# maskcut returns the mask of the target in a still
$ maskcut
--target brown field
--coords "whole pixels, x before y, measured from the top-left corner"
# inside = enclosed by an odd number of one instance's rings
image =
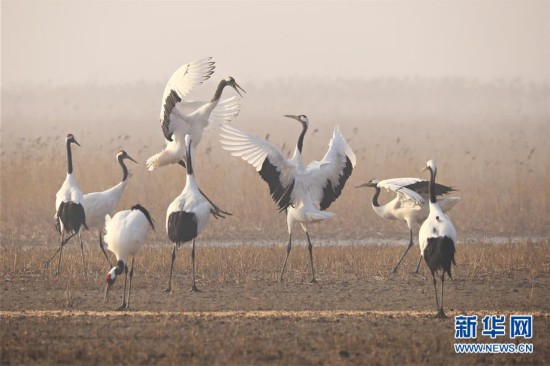
[[[55,277],[53,268],[43,271],[41,263],[55,248],[7,246],[1,250],[0,271],[2,282],[0,309],[2,364],[100,363],[151,364],[311,364],[344,362],[354,364],[462,364],[467,363],[500,364],[505,363],[544,364],[550,355],[550,256],[547,243],[524,242],[515,244],[492,245],[468,244],[458,245],[454,280],[446,282],[445,301],[449,320],[433,319],[435,304],[431,277],[423,263],[419,275],[412,274],[418,249],[406,258],[397,274],[392,276],[389,271],[403,248],[395,246],[352,246],[315,248],[314,253],[319,284],[308,284],[309,272],[305,248],[299,245],[292,251],[285,284],[278,284],[277,277],[284,254],[284,246],[267,246],[199,247],[197,253],[199,293],[190,293],[190,251],[187,247],[180,250],[176,261],[173,292],[169,294],[162,292],[167,280],[170,252],[169,246],[149,246],[137,255],[131,306],[132,312],[114,312],[120,304],[123,281],[117,281],[107,303],[103,303],[104,276],[108,268],[96,246],[86,251],[89,267],[86,280],[82,271],[79,249],[73,243],[66,251],[61,276]],[[529,313],[534,315],[534,353],[523,355],[455,355],[453,348],[454,324],[452,316],[460,314],[497,314]],[[478,335],[478,342],[489,341]]]

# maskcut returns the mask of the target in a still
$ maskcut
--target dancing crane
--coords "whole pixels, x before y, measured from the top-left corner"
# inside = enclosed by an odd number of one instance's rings
[[[60,274],[60,267],[63,247],[74,235],[78,234],[80,241],[81,253],[84,272],[86,273],[84,257],[83,244],[81,233],[82,228],[88,229],[86,222],[85,212],[82,205],[83,197],[73,173],[73,168],[71,144],[81,145],[76,140],[73,134],[68,133],[65,140],[67,155],[68,167],[67,174],[64,182],[59,190],[56,194],[56,201],[55,205],[56,213],[54,217],[56,224],[56,228],[61,236],[60,246],[51,258],[50,258],[43,264],[47,268],[51,260],[59,253],[59,257],[56,275]],[[70,236],[65,238],[65,234]]]
[[[436,164],[433,160],[429,160],[423,170],[430,170],[429,197],[429,215],[422,225],[419,232],[419,241],[421,252],[432,274],[438,312],[436,317],[441,318],[446,318],[443,308],[443,296],[444,278],[446,272],[452,280],[451,269],[451,264],[454,263],[455,246],[457,235],[454,225],[449,218],[444,212],[438,203],[436,195],[435,180],[437,172],[437,168]],[[434,274],[439,272],[441,270],[441,304],[439,304],[437,293],[436,279]]]
[[[282,282],[292,243],[292,229],[295,223],[300,223],[307,236],[309,257],[312,274],[311,282],[316,283],[312,252],[312,246],[308,231],[308,224],[318,222],[333,217],[335,213],[325,211],[340,195],[356,164],[356,156],[336,125],[327,152],[321,161],[313,161],[306,168],[302,160],[302,152],[304,137],[309,126],[308,118],[304,115],[285,115],[285,117],[297,120],[302,126],[302,131],[300,135],[293,155],[290,160],[284,157],[281,151],[266,141],[239,130],[226,124],[222,125],[221,143],[224,149],[230,151],[233,156],[240,157],[254,167],[264,181],[268,184],[271,196],[277,205],[280,212],[287,210],[287,224],[289,236],[286,255],[279,279]]]
[[[136,163],[138,162],[128,155],[126,151],[122,150],[116,154],[116,159],[120,165],[123,173],[121,182],[109,189],[101,192],[95,192],[84,195],[82,204],[84,208],[88,227],[91,228],[95,228],[100,234],[103,229],[106,215],[111,215],[117,207],[119,202],[128,182],[129,176],[128,170],[124,162],[127,159]],[[110,263],[109,259],[106,260]]]
[[[150,228],[154,229],[154,223],[149,213],[143,206],[136,204],[131,209],[117,212],[112,218],[107,214],[105,218],[105,238],[104,242],[101,233],[99,239],[103,252],[105,247],[115,255],[117,259],[117,264],[106,274],[106,286],[104,300],[106,302],[109,291],[117,279],[124,271],[125,275],[123,297],[123,303],[117,310],[128,310],[130,307],[130,299],[134,269],[134,258],[144,243]],[[130,278],[127,302],[126,299],[126,289],[128,273],[128,259],[131,255],[132,259],[129,274]]]
[[[190,135],[185,135],[185,143],[187,147],[186,160],[186,165],[182,161],[180,165],[186,168],[186,184],[180,195],[178,195],[168,207],[166,217],[166,229],[170,240],[174,243],[171,260],[170,272],[168,286],[164,291],[171,292],[171,283],[174,263],[176,256],[176,251],[182,243],[188,242],[192,240],[192,249],[191,253],[192,265],[192,282],[191,291],[199,292],[195,279],[195,239],[200,233],[207,223],[212,209],[212,205],[203,195],[199,189],[195,181],[192,160],[192,139]]]
[[[180,163],[185,157],[185,135],[189,134],[193,135],[193,142],[196,148],[202,137],[203,129],[211,122],[221,123],[228,122],[239,114],[240,102],[234,97],[220,101],[223,90],[226,86],[231,86],[242,97],[239,90],[246,92],[236,82],[233,77],[226,77],[220,81],[212,99],[208,101],[184,101],[183,98],[195,87],[201,84],[213,74],[215,66],[210,57],[180,66],[170,78],[164,90],[160,114],[160,120],[162,131],[166,140],[166,146],[164,150],[152,156],[147,160],[146,164],[149,171],[170,164]]]
[[[406,222],[409,230],[409,244],[392,271],[395,274],[401,262],[409,250],[413,245],[413,224],[422,224],[429,214],[428,197],[428,191],[429,181],[418,178],[395,178],[391,179],[381,180],[374,179],[355,188],[366,187],[370,187],[375,188],[375,193],[372,199],[372,206],[377,215],[388,220],[401,220]],[[460,197],[445,197],[438,199],[438,203],[443,211],[446,212],[453,208],[460,200]],[[395,192],[397,195],[393,200],[382,206],[379,204],[378,199],[381,189]],[[456,190],[451,187],[435,183],[435,190],[436,196],[440,196]],[[419,273],[418,272],[422,257],[421,255],[418,260],[415,273]]]

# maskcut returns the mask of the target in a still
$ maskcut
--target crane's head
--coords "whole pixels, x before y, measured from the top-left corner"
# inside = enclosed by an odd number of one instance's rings
[[[420,171],[430,170],[431,172],[431,173],[435,175],[437,171],[437,166],[434,160],[433,159],[429,159],[431,160],[427,161],[426,166]]]
[[[303,115],[284,115],[284,117],[290,118],[294,119],[298,121],[306,128],[310,127],[309,126],[309,122],[307,116]]]
[[[239,85],[237,83],[233,77],[229,76],[224,79],[226,83],[226,85],[233,87],[238,94],[242,97],[242,95],[239,90],[239,88],[242,92],[246,93],[246,91]]]
[[[355,188],[367,187],[371,187],[376,188],[379,182],[379,180],[377,179],[372,179],[367,182],[357,186]]]
[[[125,267],[124,261],[120,260],[117,262],[117,266],[114,267],[107,273],[106,278],[106,286],[104,300],[106,303],[108,294],[112,286],[115,282],[117,277],[118,276],[122,274]]]
[[[77,144],[79,147],[80,145],[76,140],[73,134],[69,133],[66,136],[66,143],[70,144],[73,143]]]
[[[120,150],[117,154],[116,158],[118,159],[116,160],[122,160],[127,159],[132,161],[137,164],[140,164],[130,156],[129,156],[125,150]]]

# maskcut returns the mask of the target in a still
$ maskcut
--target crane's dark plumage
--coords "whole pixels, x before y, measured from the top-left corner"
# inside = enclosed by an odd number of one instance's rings
[[[179,244],[190,241],[198,236],[198,226],[196,214],[183,211],[179,211],[170,213],[168,220],[168,235],[170,240],[175,243]]]
[[[57,214],[57,216],[63,224],[65,232],[69,234],[77,233],[83,225],[84,229],[88,229],[85,220],[85,214],[83,206],[80,204],[68,201],[70,202],[62,202],[59,207]],[[61,229],[60,225],[56,225],[58,232],[61,233]]]
[[[152,218],[150,214],[147,209],[140,205],[141,204],[137,204],[131,207],[132,210],[140,210],[144,215],[148,221],[152,229],[154,230],[154,223]]]
[[[334,187],[329,179],[323,189],[323,198],[320,203],[320,209],[325,210],[340,196],[345,184],[352,173],[353,167],[352,163],[348,157],[346,157],[346,164],[343,170],[341,175],[339,176],[337,185]]]
[[[414,191],[421,194],[429,195],[429,189],[430,181],[424,180],[406,186],[404,187]],[[457,190],[452,187],[446,186],[435,182],[435,192],[436,196],[441,196],[446,194]]]
[[[445,273],[445,271],[452,280],[451,268],[451,264],[455,264],[454,256],[455,252],[455,248],[453,240],[446,236],[442,237],[427,238],[428,243],[426,248],[424,251],[424,258],[432,274],[433,275],[441,270]]]
[[[164,103],[164,114],[162,122],[162,130],[164,135],[167,140],[172,141],[172,133],[170,127],[170,115],[176,104],[182,100],[178,95],[176,91],[172,90],[166,99]]]
[[[269,185],[270,193],[272,198],[279,208],[279,213],[287,209],[291,202],[291,195],[294,188],[294,179],[289,186],[285,187],[281,184],[280,177],[280,173],[274,165],[270,162],[268,156],[264,161],[261,169],[259,173],[262,179]]]

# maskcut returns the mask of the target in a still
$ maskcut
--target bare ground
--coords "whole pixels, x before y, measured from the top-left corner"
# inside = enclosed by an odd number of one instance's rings
[[[445,302],[449,320],[434,320],[435,304],[431,276],[423,263],[419,275],[412,274],[417,253],[409,254],[396,276],[388,271],[403,249],[398,247],[372,247],[316,248],[314,254],[319,283],[309,284],[309,273],[304,247],[297,247],[291,254],[286,282],[280,285],[276,280],[285,249],[280,247],[199,248],[197,254],[199,293],[190,293],[189,249],[179,250],[172,293],[161,292],[166,286],[170,248],[147,248],[137,257],[130,312],[115,312],[121,301],[123,281],[116,281],[108,303],[103,303],[104,277],[107,268],[95,248],[86,253],[89,260],[86,280],[82,272],[79,250],[73,247],[67,251],[61,276],[54,276],[52,268],[42,270],[41,262],[54,248],[21,249],[7,248],[1,250],[0,270],[2,281],[0,308],[0,327],[1,360],[3,364],[100,364],[113,363],[136,364],[316,364],[324,363],[379,364],[500,364],[504,363],[545,364],[550,358],[550,258],[545,244],[526,243],[519,245],[459,245],[454,280],[445,281]],[[485,314],[507,314],[527,313],[534,315],[533,354],[493,355],[458,355],[454,353],[454,314]],[[478,336],[478,342],[493,342],[489,338]],[[506,337],[497,342],[514,342]]]

